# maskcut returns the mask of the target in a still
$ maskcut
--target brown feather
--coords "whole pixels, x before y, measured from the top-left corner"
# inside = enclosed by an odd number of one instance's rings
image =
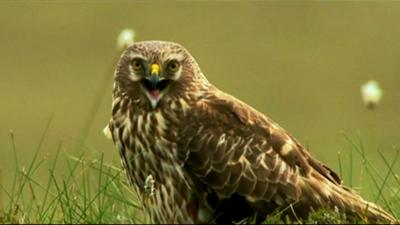
[[[358,207],[353,206],[357,204],[365,205],[365,201],[355,194],[346,191],[341,185],[341,181],[338,175],[319,161],[312,157],[308,151],[301,144],[278,125],[248,105],[214,88],[210,88],[207,96],[200,101],[195,103],[191,115],[197,119],[188,122],[182,132],[187,133],[181,136],[194,135],[187,144],[184,137],[178,146],[186,146],[190,152],[185,167],[187,171],[198,171],[191,175],[210,186],[221,197],[220,201],[227,199],[235,193],[252,203],[253,208],[258,215],[267,215],[269,209],[261,207],[266,202],[278,206],[293,204],[300,208],[298,217],[306,217],[311,210],[320,207],[333,208],[337,206],[341,212],[347,213],[351,216],[361,217],[350,210]],[[215,179],[215,168],[213,167],[210,172],[213,178],[197,175],[202,173],[199,165],[206,170],[211,169],[203,164],[194,162],[199,159],[196,155],[200,155],[210,161],[209,157],[216,157],[215,161],[221,159],[222,148],[217,148],[215,143],[223,136],[225,144],[219,146],[225,146],[225,157],[229,157],[228,163],[232,166],[218,167],[218,171],[224,168],[230,171],[229,181],[226,183],[227,191],[221,188],[222,180]],[[378,207],[374,207],[379,214],[370,214],[370,220],[379,219],[386,221],[394,221],[393,217],[386,213]],[[203,144],[201,138],[196,136],[196,128],[202,126],[201,135],[212,136],[209,143]],[[342,198],[351,196],[358,201],[350,203]],[[335,187],[328,190],[321,190],[325,187]],[[263,159],[257,158],[264,153]],[[292,143],[287,147],[287,143]]]
[[[121,157],[121,161],[129,180],[140,197],[153,223],[231,223],[256,218],[256,222],[262,222],[266,216],[279,207],[293,206],[296,216],[305,217],[314,209],[321,207],[332,209],[336,207],[350,217],[365,218],[373,222],[380,221],[393,222],[397,221],[391,215],[372,203],[367,202],[344,186],[337,174],[315,158],[294,138],[276,123],[251,107],[237,99],[217,89],[208,82],[194,59],[185,48],[176,43],[156,41],[134,43],[122,55],[116,69],[112,109],[112,117],[109,124],[110,133]],[[167,80],[168,88],[157,90],[164,95],[155,105],[150,100],[146,70],[152,63],[161,67],[161,76]],[[165,66],[172,57],[179,62],[181,66],[180,76],[165,73]],[[130,66],[134,57],[139,57],[144,60],[143,71],[133,71]],[[154,193],[149,194],[146,181],[149,177],[153,178]]]

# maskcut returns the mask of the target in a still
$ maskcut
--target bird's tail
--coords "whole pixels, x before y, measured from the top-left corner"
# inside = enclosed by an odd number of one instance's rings
[[[366,223],[386,223],[397,224],[400,222],[395,217],[374,203],[369,202],[364,199],[354,191],[344,186],[327,181],[326,179],[322,182],[314,177],[309,179],[305,180],[305,191],[304,193],[305,201],[314,203],[316,207],[321,205],[327,208],[336,209],[341,213],[345,215],[347,219],[360,221],[361,220]]]

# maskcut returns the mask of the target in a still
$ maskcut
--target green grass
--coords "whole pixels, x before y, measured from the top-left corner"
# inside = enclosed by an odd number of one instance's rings
[[[36,149],[34,156],[28,165],[21,165],[17,155],[17,150],[14,135],[10,134],[11,146],[14,155],[15,169],[11,188],[6,188],[2,182],[2,175],[0,170],[0,223],[142,223],[148,221],[135,194],[130,188],[124,173],[118,165],[105,164],[103,154],[89,157],[83,154],[76,157],[64,154],[61,142],[55,151],[56,155],[48,167],[45,162],[49,159],[38,157],[44,142],[49,122]],[[349,152],[338,154],[339,174],[345,178],[345,184],[373,196],[368,200],[375,201],[397,217],[400,217],[400,179],[395,169],[398,162],[399,150],[394,150],[396,156],[389,158],[379,151],[379,155],[386,169],[379,171],[370,161],[365,153],[365,149],[359,137],[356,142],[344,134],[344,139],[349,143]],[[319,211],[312,213],[306,221],[290,221],[286,218],[281,218],[281,210],[276,213],[267,217],[265,223],[298,223],[302,222],[313,223],[338,223],[343,222],[342,217],[335,212]],[[357,159],[360,166],[362,178],[356,180],[352,173],[356,170]],[[39,179],[35,173],[43,170],[48,172],[47,180]],[[67,169],[60,169],[56,166],[64,162]],[[358,180],[362,187],[353,186]]]
[[[395,169],[399,159],[400,149],[394,147],[395,154],[393,158],[389,159],[382,151],[378,150],[380,161],[385,165],[385,170],[378,171],[377,166],[375,166],[367,156],[361,137],[358,134],[357,142],[355,142],[345,134],[343,134],[344,138],[350,145],[349,167],[350,167],[347,177],[350,177],[350,187],[352,187],[353,177],[353,170],[352,168],[355,160],[353,156],[355,150],[357,158],[361,159],[361,174],[365,174],[365,182],[360,181],[360,183],[366,183],[369,185],[362,188],[374,198],[369,200],[382,206],[398,218],[400,215],[400,195],[398,189],[400,186],[400,178],[398,172],[400,172]],[[339,174],[342,177],[346,174]]]
[[[104,159],[102,154],[96,158],[88,158],[83,154],[77,157],[70,156],[63,153],[61,143],[56,150],[56,155],[49,167],[45,167],[45,158],[39,159],[38,155],[45,137],[46,130],[29,165],[21,165],[18,158],[14,135],[10,137],[14,154],[15,172],[11,188],[7,191],[0,179],[0,206],[0,223],[67,223],[71,224],[78,223],[143,223],[144,219],[141,206],[137,205],[136,195],[130,189],[124,172],[117,166],[104,163]],[[39,180],[35,173],[41,170],[48,170],[47,181]],[[67,164],[67,169],[58,170],[57,165],[63,161]]]

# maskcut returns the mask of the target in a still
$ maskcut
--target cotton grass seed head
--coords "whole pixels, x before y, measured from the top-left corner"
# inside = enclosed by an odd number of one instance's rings
[[[130,29],[125,29],[120,32],[120,33],[117,40],[117,49],[121,51],[122,50],[126,49],[126,48],[134,43],[135,34],[134,30]]]
[[[382,90],[379,85],[377,81],[373,80],[371,80],[361,86],[361,93],[363,101],[366,105],[367,107],[371,109],[375,108],[380,101],[382,97]]]

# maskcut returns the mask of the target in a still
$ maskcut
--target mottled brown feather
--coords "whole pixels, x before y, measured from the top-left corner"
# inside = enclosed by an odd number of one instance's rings
[[[301,144],[278,125],[251,107],[229,95],[225,94],[213,86],[201,101],[196,102],[191,112],[191,118],[187,122],[181,132],[181,138],[178,144],[187,156],[185,164],[185,168],[194,178],[207,185],[216,194],[221,202],[236,194],[251,203],[252,207],[258,215],[267,215],[270,207],[262,207],[267,201],[271,205],[282,206],[293,204],[298,210],[300,217],[306,217],[310,210],[320,207],[337,207],[343,211],[349,211],[350,206],[342,201],[339,193],[351,195],[341,185],[341,180],[337,174],[322,163],[311,156],[309,152]],[[321,182],[332,188],[336,186],[337,191],[325,195]],[[291,149],[283,153],[283,147],[288,142],[292,143]],[[223,144],[216,144],[223,135]],[[211,162],[222,161],[220,165]],[[202,127],[201,132],[198,132],[198,127]],[[261,154],[264,154],[263,159],[259,158]],[[360,200],[358,196],[353,198]],[[300,212],[305,212],[304,216]]]
[[[290,204],[297,216],[306,217],[309,212],[319,207],[330,208],[337,208],[346,215],[376,221],[383,220],[389,222],[396,221],[391,215],[372,203],[367,202],[342,184],[338,175],[311,155],[296,139],[266,116],[237,99],[219,90],[209,83],[201,71],[195,60],[185,48],[175,43],[159,41],[148,41],[134,43],[122,55],[116,68],[111,120],[108,127],[121,157],[121,162],[134,189],[138,194],[153,223],[231,223],[240,221],[245,222],[254,217],[258,223],[263,221],[268,214],[279,208],[287,208]],[[181,64],[181,74],[178,79],[170,79],[168,88],[162,90],[164,95],[155,106],[150,102],[145,81],[150,74],[136,74],[129,65],[135,56],[146,60],[146,68],[153,64],[165,66],[171,56]],[[148,177],[153,178],[154,193],[147,193]],[[160,74],[164,79],[169,79],[167,74]]]

